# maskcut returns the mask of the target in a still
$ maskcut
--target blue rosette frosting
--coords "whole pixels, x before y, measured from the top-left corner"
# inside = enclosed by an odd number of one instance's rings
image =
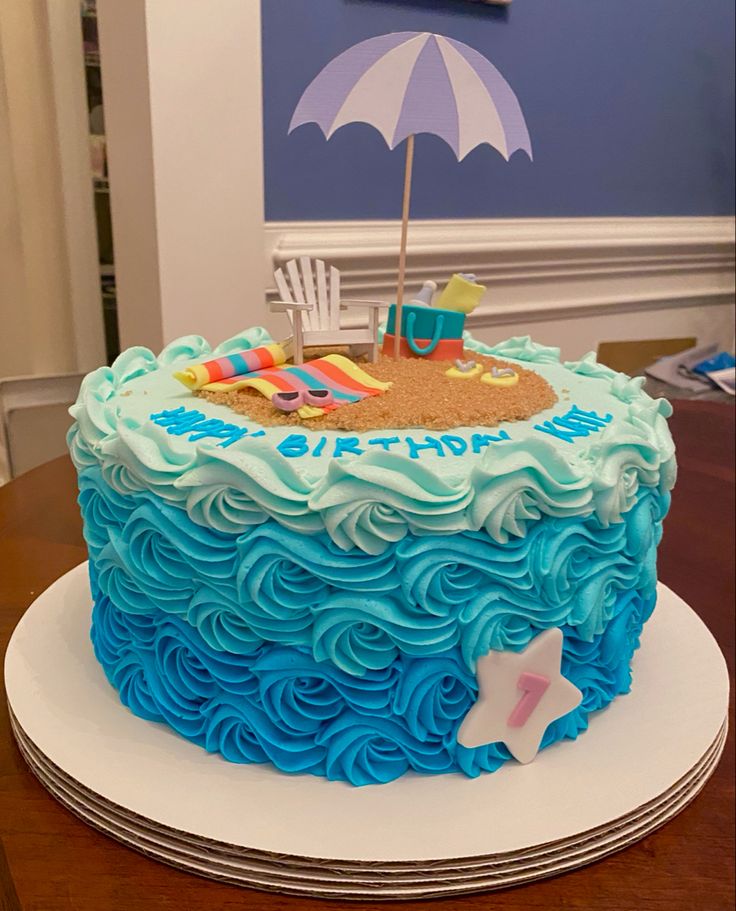
[[[93,588],[129,614],[144,615],[155,609],[186,620],[213,649],[248,656],[265,643],[302,647],[353,676],[387,667],[400,654],[422,657],[440,654],[459,644],[465,665],[472,673],[476,659],[490,649],[522,649],[539,630],[566,624],[585,640],[601,633],[612,617],[619,595],[629,590],[653,593],[656,582],[656,549],[670,496],[647,487],[618,523],[604,524],[595,516],[543,519],[531,526],[526,535],[499,545],[483,532],[430,536],[404,535],[399,542],[376,555],[340,550],[325,532],[306,536],[268,520],[238,535],[203,528],[189,518],[184,510],[144,493],[121,495],[109,487],[97,469],[87,469],[80,474],[80,494],[90,551]]]
[[[173,341],[159,356],[137,347],[84,379],[68,441],[77,473],[94,602],[91,642],[108,679],[130,710],[235,763],[270,763],[287,773],[309,773],[358,785],[388,782],[406,773],[491,773],[511,757],[501,742],[469,750],[457,744],[457,730],[477,697],[476,662],[490,650],[523,650],[538,633],[558,626],[564,633],[562,672],[584,695],[579,707],[547,726],[542,745],[579,736],[590,717],[631,686],[631,660],[656,598],[656,550],[676,473],[667,402],[650,400],[640,384],[586,357],[562,365],[558,351],[521,336],[489,347],[466,337],[469,349],[534,366],[560,390],[566,381],[604,403],[613,416],[574,444],[554,437],[556,412],[544,426],[492,438],[477,428],[458,428],[463,449],[408,455],[360,436],[358,449],[320,460],[314,433],[300,458],[288,458],[269,437],[240,425],[233,446],[186,438],[149,419],[151,407],[177,407],[182,394],[170,373],[191,363],[271,342],[264,329],[238,334],[214,350],[198,335]]]
[[[106,595],[98,595],[93,614],[92,638],[97,658],[126,706],[144,719],[164,722],[189,740],[236,763],[270,762],[286,773],[306,772],[358,785],[388,782],[410,770],[428,775],[454,771],[473,777],[496,769],[511,757],[502,743],[467,750],[455,742],[459,725],[477,696],[477,684],[458,645],[427,657],[416,657],[396,648],[390,661],[356,676],[329,659],[317,660],[308,649],[252,641],[249,652],[235,653],[213,647],[187,620],[153,607],[144,615],[115,606]],[[654,607],[654,593],[631,590],[619,592],[604,630],[586,639],[574,627],[564,626],[562,673],[583,692],[581,706],[548,726],[542,745],[575,737],[587,727],[589,714],[606,706],[617,695],[628,691],[631,680],[630,665],[643,625]]]

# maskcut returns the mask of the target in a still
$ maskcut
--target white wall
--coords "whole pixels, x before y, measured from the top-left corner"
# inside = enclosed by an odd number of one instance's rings
[[[218,0],[217,5],[166,0],[97,0],[107,134],[121,347],[142,343],[154,349],[180,335],[198,333],[216,341],[260,320],[265,290],[262,282],[263,216],[261,113],[260,7],[258,0]]]

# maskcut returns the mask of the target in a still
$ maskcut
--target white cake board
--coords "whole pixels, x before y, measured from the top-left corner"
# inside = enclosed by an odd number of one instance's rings
[[[233,765],[180,738],[166,727],[134,717],[119,701],[93,655],[89,635],[91,599],[84,563],[57,581],[30,606],[13,635],[4,664],[7,692],[18,744],[35,775],[66,806],[95,827],[159,860],[211,877],[263,889],[336,898],[413,898],[459,894],[519,884],[577,867],[619,850],[663,824],[692,800],[712,772],[724,746],[729,678],[720,650],[703,623],[685,603],[661,584],[656,612],[647,625],[635,660],[633,692],[591,717],[591,728],[574,742],[562,742],[543,751],[531,765],[508,764],[495,773],[470,780],[458,774],[426,777],[408,774],[392,784],[359,788],[306,775],[288,776],[268,766]]]

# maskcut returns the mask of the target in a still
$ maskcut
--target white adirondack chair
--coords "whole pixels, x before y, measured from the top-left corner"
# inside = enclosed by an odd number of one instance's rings
[[[340,271],[334,267],[327,267],[323,261],[318,259],[313,262],[307,255],[286,263],[285,269],[279,268],[273,274],[281,298],[269,303],[270,312],[286,312],[292,324],[293,336],[283,343],[292,350],[295,365],[303,363],[303,347],[345,345],[357,353],[367,353],[370,361],[375,362],[378,356],[377,330],[379,309],[387,306],[384,302],[373,300],[343,300],[340,296]],[[340,328],[340,310],[356,307],[368,309],[368,326],[359,328]]]

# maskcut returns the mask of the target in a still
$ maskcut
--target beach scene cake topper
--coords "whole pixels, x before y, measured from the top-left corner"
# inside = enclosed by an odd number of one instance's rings
[[[345,124],[366,123],[379,131],[391,150],[406,142],[399,260],[394,325],[404,329],[403,307],[415,135],[425,132],[440,137],[449,145],[459,162],[479,145],[489,144],[507,160],[518,150],[532,158],[531,141],[520,105],[507,81],[486,57],[470,46],[446,36],[425,32],[397,32],[370,38],[350,47],[329,62],[305,89],[292,116],[289,133],[306,123],[316,123],[328,139]],[[387,340],[396,359],[402,354],[401,330]]]
[[[307,254],[280,263],[273,272],[277,299],[268,299],[269,312],[285,314],[291,326],[291,335],[276,342],[195,365],[175,375],[196,395],[227,406],[262,426],[299,425],[315,430],[357,431],[421,427],[440,431],[464,426],[493,427],[504,421],[524,420],[556,403],[557,396],[545,379],[534,370],[473,352],[465,321],[478,306],[487,290],[472,271],[455,271],[442,284],[427,278],[404,303],[408,228],[415,135],[428,132],[443,139],[459,162],[480,145],[490,145],[507,160],[518,150],[532,158],[531,142],[519,102],[503,76],[481,53],[460,41],[430,32],[400,32],[369,38],[349,48],[327,63],[303,91],[290,120],[289,133],[308,123],[316,123],[328,140],[338,129],[353,123],[366,123],[378,130],[391,150],[405,142],[405,174],[395,302],[343,296],[339,269]],[[379,313],[388,310],[385,326],[379,325]]]

